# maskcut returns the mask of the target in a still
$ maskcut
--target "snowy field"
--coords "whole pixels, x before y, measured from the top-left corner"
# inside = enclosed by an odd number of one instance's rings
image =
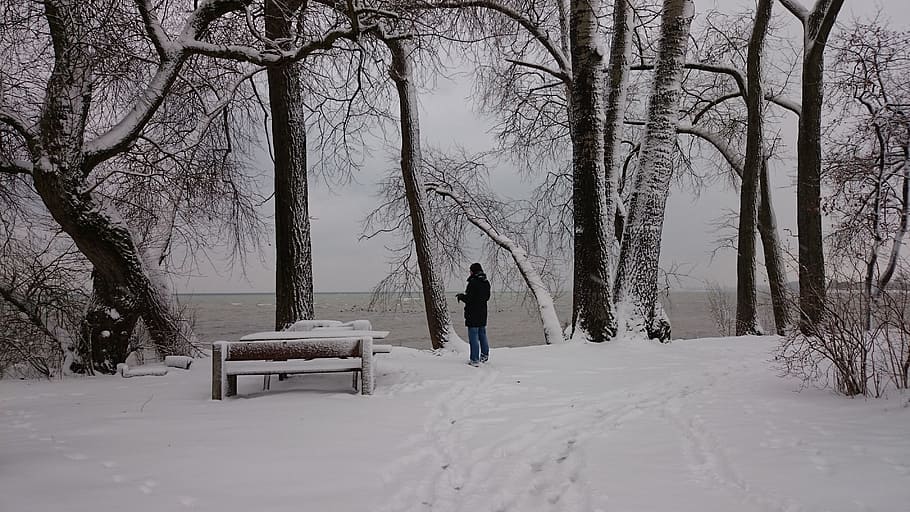
[[[910,511],[910,411],[905,394],[882,400],[845,399],[825,390],[799,390],[799,382],[780,378],[770,361],[774,338],[683,340],[666,346],[647,343],[578,344],[493,350],[489,365],[472,369],[457,355],[439,357],[404,347],[379,357],[376,394],[370,398],[350,393],[350,374],[295,377],[262,393],[262,377],[240,377],[240,397],[220,402],[210,401],[210,360],[199,360],[190,372],[172,369],[166,377],[125,378],[107,377],[49,382],[0,381],[0,510],[5,511],[333,511],[739,511]]]

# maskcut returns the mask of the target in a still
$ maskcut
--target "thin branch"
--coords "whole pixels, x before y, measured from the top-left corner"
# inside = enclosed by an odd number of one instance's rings
[[[561,71],[554,70],[542,65],[511,59],[505,59],[506,61],[515,65],[538,70],[551,75],[564,83],[568,82],[570,79],[566,74]]]
[[[572,76],[572,68],[568,58],[542,28],[516,10],[492,0],[441,0],[435,1],[417,0],[418,6],[430,9],[455,9],[469,7],[477,7],[495,11],[508,17],[526,29],[548,52],[556,62],[563,74],[567,77]]]
[[[0,123],[3,123],[9,126],[25,139],[26,144],[31,145],[35,139],[35,135],[33,131],[26,123],[26,122],[17,115],[7,110],[0,109]]]

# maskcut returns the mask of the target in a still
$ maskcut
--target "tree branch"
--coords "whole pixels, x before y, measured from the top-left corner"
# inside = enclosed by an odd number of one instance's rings
[[[782,6],[790,12],[804,25],[808,20],[809,15],[809,11],[801,4],[796,0],[779,0]]]
[[[157,19],[153,12],[153,8],[148,0],[136,0],[136,4],[142,18],[145,29],[147,34],[151,40],[162,62],[167,59],[167,49],[171,44],[170,40]]]
[[[545,66],[512,59],[505,59],[506,61],[518,66],[526,67],[538,70],[551,75],[564,83],[569,81],[570,79],[564,72],[551,69]]]
[[[9,174],[19,174],[32,175],[33,166],[30,162],[19,160],[12,161],[0,161],[0,173]]]
[[[778,95],[774,95],[770,93],[765,93],[765,99],[786,109],[792,112],[798,116],[802,116],[802,105],[798,102],[792,99]]]
[[[32,129],[28,126],[24,120],[14,113],[0,108],[0,123],[3,123],[9,126],[16,132],[23,137],[30,147],[35,139],[35,135]]]
[[[572,67],[567,57],[542,29],[519,12],[494,0],[439,0],[435,1],[421,0],[415,0],[416,6],[431,9],[454,9],[470,7],[477,7],[497,12],[506,16],[525,28],[536,40],[540,42],[556,62],[561,71],[566,78],[572,76]]]
[[[741,94],[745,96],[746,90],[746,81],[745,74],[740,70],[731,66],[726,66],[708,63],[698,62],[693,63],[686,63],[684,67],[688,69],[724,74],[732,77],[736,82]],[[654,70],[655,66],[652,64],[640,64],[629,67],[633,71]]]

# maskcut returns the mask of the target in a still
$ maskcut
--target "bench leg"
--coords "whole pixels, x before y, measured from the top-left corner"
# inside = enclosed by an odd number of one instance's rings
[[[360,372],[356,370],[352,372],[353,375],[352,384],[353,389],[356,393],[358,390],[358,384],[360,375],[359,374]]]
[[[226,352],[228,348],[225,344],[217,342],[213,344],[212,361],[212,400],[222,400],[227,386],[227,381],[225,373],[225,364]]]
[[[226,396],[233,396],[237,394],[237,375],[227,375],[227,391]]]
[[[263,390],[266,391],[270,390],[270,383],[271,375],[265,375],[263,378]]]
[[[363,338],[360,343],[361,359],[361,394],[366,395],[372,395],[374,387],[374,372],[373,363],[372,338]]]

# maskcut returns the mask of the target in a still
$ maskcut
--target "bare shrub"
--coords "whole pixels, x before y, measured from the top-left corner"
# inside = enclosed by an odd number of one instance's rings
[[[714,324],[721,336],[732,336],[735,332],[735,317],[736,313],[735,298],[730,290],[725,289],[715,282],[707,282],[706,292],[709,311]]]
[[[799,377],[807,384],[816,384],[824,387],[831,386],[839,393],[849,396],[863,396],[882,397],[889,388],[907,389],[910,364],[910,320],[907,316],[907,308],[910,303],[910,289],[904,286],[883,292],[868,309],[860,285],[830,291],[820,323],[807,333],[794,332],[783,339],[776,358],[785,374]],[[872,323],[866,327],[870,311]]]

